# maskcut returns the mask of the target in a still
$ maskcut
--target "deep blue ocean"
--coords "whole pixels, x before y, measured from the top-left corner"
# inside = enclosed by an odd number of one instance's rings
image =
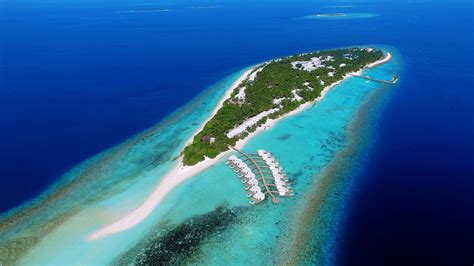
[[[350,265],[471,265],[474,261],[474,11],[472,1],[298,1],[178,1],[0,0],[0,212],[6,211],[39,195],[69,169],[88,158],[123,141],[157,123],[223,77],[250,65],[273,58],[307,51],[362,44],[379,44],[392,46],[400,51],[404,64],[401,81],[381,114],[365,166],[356,177],[356,187],[348,209],[348,220],[339,254],[340,264]],[[373,13],[378,16],[368,18],[337,20],[310,20],[302,17],[320,12],[350,12]]]

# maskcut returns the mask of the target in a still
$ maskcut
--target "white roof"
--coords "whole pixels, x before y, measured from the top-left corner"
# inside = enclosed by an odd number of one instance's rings
[[[259,193],[256,193],[252,196],[256,199],[261,200],[265,199],[265,194],[261,192],[257,192]]]
[[[249,179],[248,184],[255,185],[259,184],[258,183],[258,181],[256,180],[250,180]]]
[[[257,185],[253,185],[250,189],[250,191],[255,192],[260,192],[261,190],[261,188]]]
[[[226,133],[227,138],[232,138],[241,134],[246,131],[247,128],[251,127],[259,121],[265,117],[276,112],[280,110],[279,108],[275,108],[266,111],[260,112],[262,113],[255,115],[257,116],[252,117],[245,121],[240,125],[233,129],[232,129]]]

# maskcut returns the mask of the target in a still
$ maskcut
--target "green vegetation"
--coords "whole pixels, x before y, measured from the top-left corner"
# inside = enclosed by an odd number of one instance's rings
[[[203,160],[205,156],[213,158],[222,152],[228,150],[228,145],[234,145],[240,139],[244,138],[267,120],[266,116],[253,126],[248,128],[242,134],[229,138],[226,133],[240,125],[250,118],[270,109],[278,108],[278,111],[268,116],[268,118],[274,119],[295,109],[302,104],[316,99],[325,87],[343,79],[346,74],[360,70],[366,65],[381,59],[384,55],[382,51],[377,49],[353,48],[347,48],[296,55],[271,61],[255,68],[253,72],[263,67],[252,82],[247,78],[233,91],[230,98],[226,100],[216,114],[194,138],[192,143],[185,148],[183,152],[184,158],[182,162],[186,165],[193,165]],[[316,64],[311,68],[305,68],[303,62],[309,63],[313,57],[321,59],[320,65]],[[238,93],[245,87],[245,100],[237,99]],[[301,99],[297,100],[294,96],[295,91]],[[277,98],[281,102],[274,102]]]

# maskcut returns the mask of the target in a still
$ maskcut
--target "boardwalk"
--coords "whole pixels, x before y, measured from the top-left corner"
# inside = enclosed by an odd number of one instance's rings
[[[398,82],[398,77],[396,76],[392,76],[392,79],[390,81],[386,80],[376,79],[369,76],[365,76],[357,74],[350,74],[351,76],[360,78],[376,82],[388,84],[396,84],[397,80]]]
[[[236,151],[250,161],[252,164],[256,169],[265,188],[267,194],[272,198],[272,202],[276,204],[280,203],[280,201],[274,194],[275,192],[271,190],[269,183],[267,181],[263,171],[262,171],[261,167],[250,155],[239,150],[232,146],[228,146],[231,148]]]
[[[239,153],[242,159],[240,159],[234,155],[230,156],[227,164],[229,164],[231,168],[239,168],[233,171],[235,171],[241,179],[242,183],[246,183],[250,185],[250,187],[246,186],[245,189],[252,192],[251,194],[247,194],[248,197],[253,197],[256,201],[250,201],[251,204],[257,204],[263,201],[265,197],[259,193],[261,188],[259,184],[260,182],[263,186],[263,194],[271,197],[274,204],[280,203],[280,200],[277,196],[287,197],[295,195],[291,187],[288,183],[288,178],[284,173],[283,169],[273,156],[268,152],[260,149],[256,154],[252,153],[246,153],[235,148],[229,145],[229,147]],[[258,176],[255,180],[254,178]]]

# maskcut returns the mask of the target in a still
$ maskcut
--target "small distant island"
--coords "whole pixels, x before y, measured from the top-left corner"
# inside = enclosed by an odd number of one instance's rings
[[[238,141],[245,138],[259,127],[266,123],[268,119],[276,119],[296,109],[306,103],[317,100],[325,90],[339,82],[353,73],[360,71],[365,67],[384,58],[384,53],[381,49],[365,48],[345,48],[301,54],[269,61],[254,67],[240,84],[236,86],[217,112],[194,137],[192,141],[183,151],[183,164],[188,166],[197,164],[207,158],[214,158],[221,153],[228,150],[230,145],[234,146]]]
[[[317,19],[315,20],[324,19],[357,19],[370,18],[378,16],[377,14],[371,13],[354,13],[350,12],[352,13],[323,13],[305,16],[304,18],[309,19]]]
[[[168,9],[162,8],[164,9],[150,9],[138,10],[134,10],[120,11],[117,13],[151,13],[168,12],[172,10]]]
[[[315,16],[324,17],[335,17],[346,16],[346,14],[344,13],[327,13],[323,14],[318,14]]]

